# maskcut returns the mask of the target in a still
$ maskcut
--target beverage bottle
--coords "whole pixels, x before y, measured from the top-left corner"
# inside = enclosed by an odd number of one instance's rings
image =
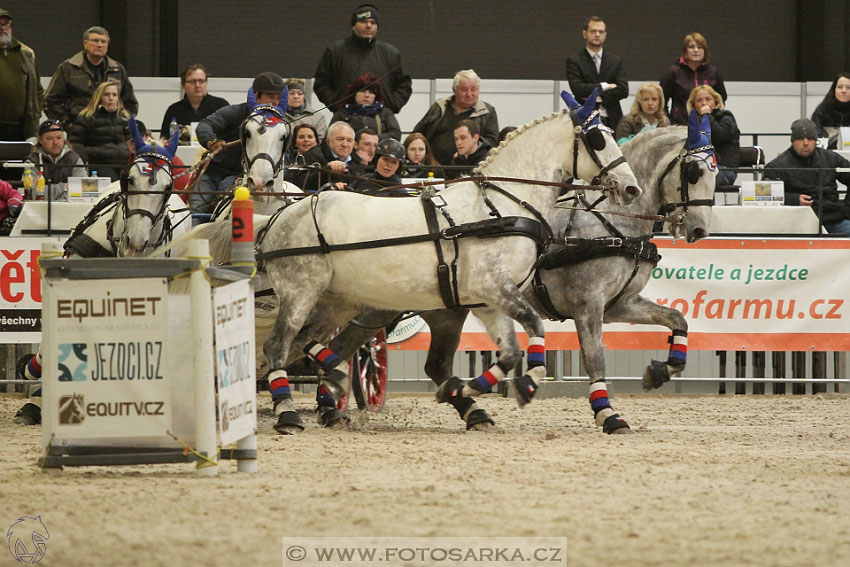
[[[169,135],[168,139],[170,143],[170,141],[174,135],[175,133],[179,131],[179,126],[175,118],[172,118],[172,120],[169,127]]]
[[[38,174],[36,185],[36,200],[45,200],[45,184],[46,184],[42,169],[40,167]]]
[[[33,171],[31,167],[25,169],[23,177],[24,195],[25,200],[32,200],[34,196],[33,195],[33,179],[32,175]]]

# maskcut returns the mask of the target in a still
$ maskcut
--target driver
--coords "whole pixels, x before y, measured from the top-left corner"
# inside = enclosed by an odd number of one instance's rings
[[[201,180],[195,187],[198,192],[190,195],[189,201],[193,214],[193,225],[199,222],[193,213],[210,213],[217,198],[213,195],[204,195],[203,192],[227,192],[242,173],[241,155],[242,151],[240,145],[234,145],[217,153],[210,162]],[[200,121],[196,130],[199,143],[210,151],[221,150],[226,143],[240,139],[240,126],[250,114],[247,102],[223,107]],[[273,72],[262,72],[254,78],[252,88],[258,105],[279,105],[285,82],[279,75]]]

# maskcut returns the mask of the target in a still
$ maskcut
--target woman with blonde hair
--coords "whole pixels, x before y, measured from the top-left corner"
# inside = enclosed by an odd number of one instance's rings
[[[709,85],[701,85],[692,90],[687,101],[687,111],[695,110],[701,118],[707,114],[711,129],[711,142],[714,147],[718,168],[718,173],[716,179],[716,186],[733,184],[737,175],[734,169],[740,165],[740,146],[739,141],[740,133],[735,119],[732,113],[726,109],[722,98],[718,92]]]
[[[88,104],[75,119],[69,133],[69,139],[75,150],[87,163],[92,164],[90,169],[98,171],[100,176],[108,176],[114,181],[118,179],[120,169],[127,163],[130,153],[126,143],[125,133],[130,116],[124,108],[120,95],[120,84],[113,81],[107,81],[99,84]]]
[[[439,162],[435,159],[429,143],[426,137],[422,133],[414,132],[407,136],[403,143],[406,153],[406,157],[402,174],[402,178],[427,178],[429,172],[433,172],[435,176],[441,176],[443,172],[438,168],[428,166],[440,166]]]
[[[634,99],[630,112],[623,117],[618,124],[615,135],[618,145],[625,143],[643,130],[670,126],[670,121],[664,112],[665,102],[663,91],[659,84],[654,82],[647,82],[640,86]]]
[[[677,62],[666,71],[660,81],[665,98],[670,104],[669,117],[673,124],[687,125],[688,112],[686,110],[686,100],[694,87],[704,85],[711,86],[721,97],[723,101],[727,100],[727,95],[724,82],[718,70],[709,63],[710,57],[710,51],[705,38],[702,34],[694,32],[685,36],[682,45],[681,55]]]

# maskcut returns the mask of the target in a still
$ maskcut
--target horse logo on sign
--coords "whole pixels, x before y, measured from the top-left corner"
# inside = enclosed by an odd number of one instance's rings
[[[35,517],[23,516],[9,528],[6,534],[10,553],[16,561],[27,564],[36,564],[42,560],[46,551],[46,541],[51,537],[40,516]]]

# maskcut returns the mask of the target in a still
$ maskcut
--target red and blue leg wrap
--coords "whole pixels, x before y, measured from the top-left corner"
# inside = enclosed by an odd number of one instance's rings
[[[670,347],[668,357],[667,364],[671,366],[681,366],[685,365],[687,356],[687,331],[678,330],[674,330],[668,340]]]
[[[608,396],[607,387],[605,381],[599,381],[590,385],[590,403],[595,415],[597,415],[606,408],[612,412]]]
[[[530,337],[527,352],[527,367],[532,368],[545,365],[545,339],[542,337]]]
[[[285,371],[276,371],[271,373],[269,387],[273,401],[276,401],[280,399],[291,398],[290,384]]]
[[[27,364],[25,372],[26,378],[32,380],[37,380],[41,379],[42,375],[41,354],[40,349],[35,355],[31,357]]]
[[[333,398],[330,394],[326,386],[322,385],[319,385],[317,390],[316,397],[317,405],[321,407],[335,407],[335,402]]]
[[[324,345],[314,341],[312,341],[304,347],[304,352],[318,362],[324,371],[329,371],[336,367],[341,361],[339,356]]]
[[[483,393],[490,392],[495,385],[506,376],[507,372],[502,367],[499,362],[497,362],[476,378],[469,383],[470,387]]]

